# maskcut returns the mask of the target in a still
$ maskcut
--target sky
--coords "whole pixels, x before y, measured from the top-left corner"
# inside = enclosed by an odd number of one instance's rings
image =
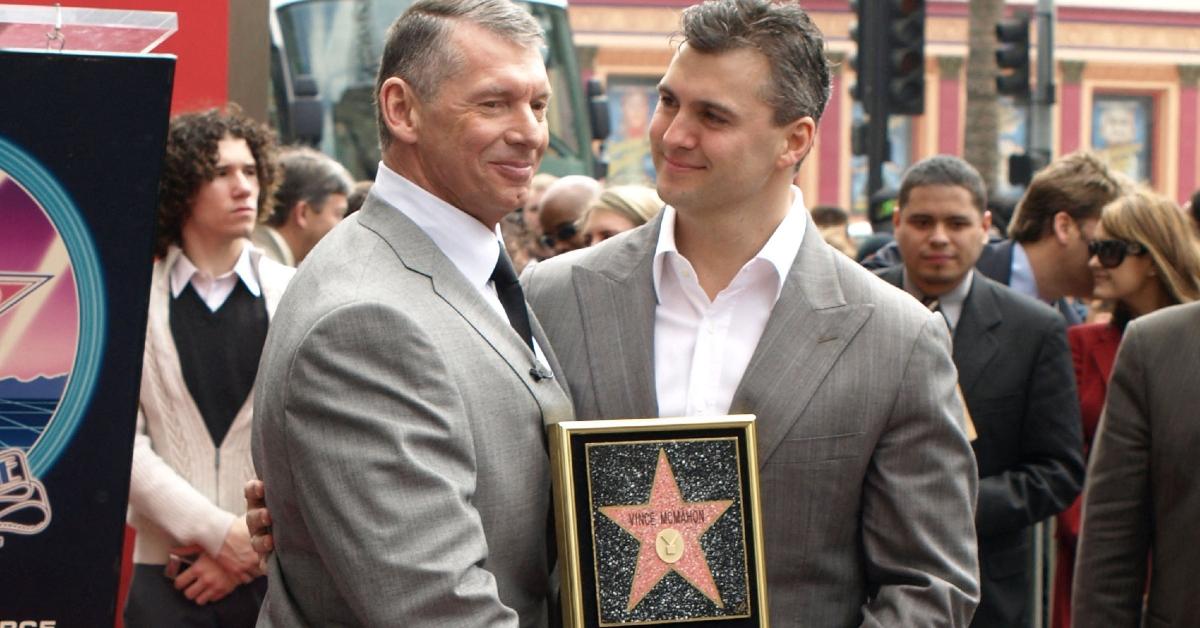
[[[78,308],[73,274],[70,269],[65,247],[48,217],[31,197],[11,179],[0,173],[0,274],[17,272],[53,274],[53,278],[0,315],[0,379],[15,377],[25,381],[38,376],[57,376],[68,372],[74,359],[78,333]]]

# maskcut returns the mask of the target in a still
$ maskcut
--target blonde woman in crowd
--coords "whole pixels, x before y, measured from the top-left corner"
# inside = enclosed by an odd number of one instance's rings
[[[1200,254],[1186,219],[1176,204],[1148,190],[1140,189],[1119,197],[1104,207],[1093,238],[1089,243],[1089,265],[1094,277],[1094,297],[1114,304],[1111,321],[1074,326],[1067,330],[1073,355],[1083,427],[1085,454],[1089,452],[1104,404],[1114,359],[1126,325],[1133,319],[1167,306],[1200,300]],[[1077,538],[1080,530],[1081,498],[1059,517],[1057,529],[1058,549],[1054,620],[1054,628],[1068,628],[1070,624],[1070,599]]]
[[[646,223],[658,213],[663,206],[663,202],[658,196],[654,189],[639,185],[625,185],[608,188],[590,204],[579,221],[579,229],[583,234],[585,246],[592,246],[619,233],[629,230]]]

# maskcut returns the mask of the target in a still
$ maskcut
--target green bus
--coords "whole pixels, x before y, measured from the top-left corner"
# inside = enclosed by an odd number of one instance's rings
[[[393,20],[405,10],[412,0],[272,0],[270,18],[271,46],[269,110],[283,142],[311,144],[342,162],[357,179],[372,178],[380,160],[374,110],[374,83],[386,31]],[[602,177],[603,169],[592,147],[607,136],[608,120],[602,92],[594,83],[584,89],[568,20],[566,0],[526,0],[520,3],[542,24],[546,41],[543,54],[555,97],[549,112],[550,143],[541,170],[557,174],[585,174]]]

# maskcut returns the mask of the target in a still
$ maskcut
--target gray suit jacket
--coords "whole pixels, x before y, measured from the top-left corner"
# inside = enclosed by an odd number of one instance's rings
[[[945,324],[904,293],[889,286],[825,244],[810,219],[800,251],[732,402],[731,413],[756,413],[771,624],[781,626],[966,626],[979,597],[973,513],[977,484],[973,457],[961,427],[962,420]],[[652,261],[661,218],[585,251],[539,263],[526,273],[527,296],[562,359],[579,419],[657,416],[653,339],[656,301],[652,281]]]
[[[1111,376],[1105,409],[1101,418],[1090,459],[1083,508],[1083,520],[1074,578],[1073,624],[1082,627],[1137,627],[1200,626],[1200,596],[1196,596],[1196,574],[1200,559],[1197,523],[1200,519],[1200,474],[1195,466],[1200,445],[1200,394],[1200,302],[1167,308],[1134,320],[1125,332]],[[1150,581],[1143,619],[1143,595],[1148,569]]]
[[[271,586],[259,623],[268,626],[543,626],[546,622],[550,488],[543,424],[571,417],[570,401],[556,379],[548,375],[501,314],[494,311],[425,234],[400,212],[371,195],[362,210],[342,223],[313,250],[283,298],[264,348],[255,397],[254,461],[266,486],[276,546],[269,568]],[[534,320],[535,338],[549,354],[549,343]]]

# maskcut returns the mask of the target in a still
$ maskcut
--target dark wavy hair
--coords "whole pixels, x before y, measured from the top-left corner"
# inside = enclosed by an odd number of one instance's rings
[[[719,53],[742,49],[751,49],[762,53],[768,59],[770,79],[762,98],[773,108],[774,124],[782,126],[807,115],[818,123],[831,94],[831,80],[828,60],[824,53],[825,44],[823,34],[795,0],[708,0],[683,10],[681,18],[682,34],[685,42],[695,50],[705,53]]]
[[[182,114],[171,119],[168,133],[159,190],[155,255],[162,258],[171,244],[181,244],[181,228],[190,215],[193,200],[201,185],[215,179],[218,156],[218,142],[227,137],[245,140],[255,160],[259,187],[258,204],[258,217],[260,221],[270,214],[273,204],[272,200],[278,176],[276,139],[273,131],[263,124],[245,116],[237,105],[231,103],[223,110],[214,108],[206,111]]]

